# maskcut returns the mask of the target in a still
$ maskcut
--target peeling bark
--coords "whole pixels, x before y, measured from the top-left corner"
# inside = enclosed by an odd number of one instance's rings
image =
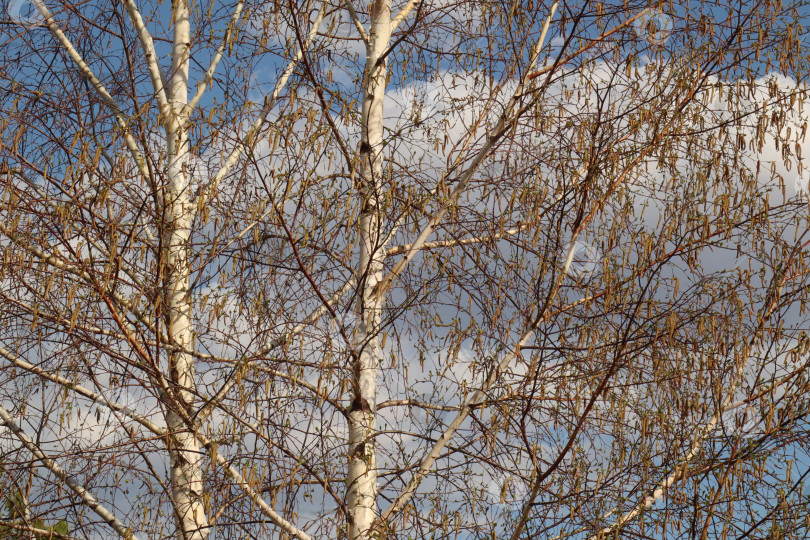
[[[378,336],[380,326],[383,297],[375,293],[377,285],[383,276],[384,251],[380,248],[382,238],[379,199],[382,188],[382,168],[383,118],[387,65],[384,55],[390,43],[392,25],[390,0],[378,0],[373,3],[364,77],[364,92],[362,106],[362,130],[359,148],[361,164],[360,171],[362,206],[359,222],[359,253],[357,270],[361,294],[358,310],[358,323],[353,344],[354,360],[352,405],[349,414],[349,462],[347,482],[347,506],[349,513],[349,536],[351,540],[368,538],[370,528],[377,515],[377,467],[374,434],[376,427],[376,398],[377,380],[382,351]]]
[[[187,135],[183,126],[187,123],[188,107],[188,67],[190,32],[188,0],[179,0],[173,5],[174,41],[172,56],[172,75],[169,85],[170,110],[165,123],[168,162],[167,183],[164,199],[166,262],[165,289],[167,326],[170,339],[183,351],[193,350],[193,334],[190,286],[189,238],[193,215],[188,174],[189,148]],[[193,432],[198,426],[189,426],[184,419],[191,416],[175,408],[184,407],[187,413],[193,409],[195,386],[194,358],[189,353],[174,351],[169,356],[169,371],[175,399],[168,411],[166,419],[171,438],[169,446],[173,503],[178,523],[178,538],[185,540],[203,540],[209,536],[208,521],[202,498],[203,486],[200,445]]]

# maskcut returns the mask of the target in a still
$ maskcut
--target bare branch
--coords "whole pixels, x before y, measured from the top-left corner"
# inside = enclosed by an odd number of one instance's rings
[[[52,459],[47,457],[33,441],[21,429],[2,406],[0,406],[0,420],[42,464],[79,496],[83,504],[89,508],[116,531],[120,537],[126,540],[138,540],[131,530],[121,522],[105,507],[80,483],[63,469]]]
[[[357,29],[360,36],[367,46],[369,42],[369,38],[361,22],[358,17],[356,12],[353,7],[352,0],[343,0],[343,2],[349,12],[351,18]]]
[[[246,149],[256,142],[258,133],[265,123],[267,116],[276,103],[294,70],[303,57],[305,52],[303,47],[298,49],[298,51],[294,59],[290,62],[282,73],[270,95],[265,97],[264,104],[259,114],[249,129],[225,161],[206,189],[200,188],[199,194],[195,197],[197,200],[196,209],[207,203],[212,194],[227,175]],[[324,0],[305,42],[305,46],[309,46],[317,34],[318,29],[326,13],[327,2]]]
[[[492,132],[487,138],[483,146],[476,155],[469,166],[459,176],[455,182],[455,186],[448,198],[450,204],[454,203],[466,188],[467,184],[482,162],[490,153],[502,136],[514,126],[513,112],[523,92],[528,79],[524,77],[518,85]],[[376,295],[380,296],[384,294],[394,281],[405,269],[449,210],[449,204],[445,204],[436,213],[422,230],[405,254],[385,277],[377,285]],[[533,50],[529,65],[530,69],[536,62],[543,45],[550,24],[559,2],[555,2],[552,6],[544,24],[541,35]]]
[[[424,251],[441,248],[485,243],[489,243],[515,235],[535,225],[532,221],[514,227],[497,234],[459,239],[453,239],[430,242],[426,242],[418,249]],[[407,252],[413,248],[414,244],[403,244],[405,245],[396,246],[386,249],[386,255],[396,255]]]
[[[129,407],[120,404],[109,399],[101,393],[94,392],[76,383],[58,375],[52,374],[43,369],[24,361],[0,345],[0,356],[2,356],[12,364],[38,376],[42,378],[58,384],[96,403],[104,405],[116,412],[124,415],[137,422],[153,433],[160,436],[165,435],[165,430],[158,426]]]
[[[144,178],[152,178],[147,167],[139,146],[129,131],[128,125],[130,120],[123,112],[116,102],[90,68],[68,38],[61,30],[53,18],[51,13],[41,0],[32,0],[33,4],[44,18],[47,26],[56,40],[65,50],[84,76],[91,84],[115,118],[124,135],[127,147],[136,165]]]
[[[235,29],[239,22],[244,4],[244,0],[239,0],[223,37],[220,45],[212,60],[210,65],[202,79],[198,84],[195,94],[190,101],[188,105],[188,110],[192,110],[196,107],[206,91],[208,85],[213,80],[213,76],[226,48],[231,40]]]
[[[310,536],[285,519],[266,503],[261,496],[243,477],[220,453],[216,452],[215,447],[210,440],[200,433],[195,433],[195,437],[209,450],[214,449],[215,459],[226,471],[228,474],[245,493],[272,522],[286,533],[300,540],[313,540]]]
[[[423,2],[423,0],[410,0],[392,20],[392,31],[395,31],[398,26],[403,22],[414,8],[415,7]]]
[[[0,527],[8,528],[31,533],[35,533],[38,537],[40,536],[44,538],[60,540],[82,540],[75,536],[65,535],[55,532],[51,529],[47,530],[25,525],[20,523],[14,523],[0,519]]]
[[[457,411],[461,410],[461,407],[455,406],[446,406],[433,404],[414,399],[404,399],[402,400],[388,400],[380,403],[377,407],[378,410],[389,407],[398,406],[416,407],[429,410],[452,411]]]
[[[158,62],[158,56],[155,50],[152,37],[146,28],[145,24],[134,0],[122,0],[126,10],[130,17],[137,32],[143,53],[146,60],[153,88],[161,114],[168,116],[174,113],[168,108],[168,99],[166,93],[166,78]]]

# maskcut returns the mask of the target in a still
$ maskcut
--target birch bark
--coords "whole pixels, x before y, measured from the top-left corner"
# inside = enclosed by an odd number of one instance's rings
[[[383,302],[382,295],[374,295],[375,287],[383,276],[384,251],[381,247],[380,199],[383,163],[381,153],[383,138],[383,117],[387,67],[384,55],[390,43],[392,25],[390,0],[376,0],[372,5],[366,64],[363,78],[362,126],[360,148],[360,174],[362,207],[359,218],[359,252],[357,269],[360,295],[358,310],[358,324],[353,339],[354,361],[352,399],[349,414],[349,462],[347,482],[347,506],[349,513],[349,540],[368,538],[370,528],[377,514],[377,489],[376,452],[374,434],[376,427],[376,391],[378,372],[382,352],[378,336]]]
[[[188,120],[188,88],[190,29],[188,0],[174,0],[172,17],[174,28],[172,58],[172,70],[169,85],[169,110],[164,112],[168,162],[167,183],[164,198],[166,265],[164,292],[166,303],[166,320],[170,339],[184,351],[193,350],[193,336],[189,282],[189,240],[193,209],[190,199],[188,164],[189,160],[188,138],[184,127]],[[169,445],[173,503],[178,523],[178,538],[185,540],[203,540],[209,536],[209,526],[202,498],[203,490],[200,445],[193,431],[197,428],[187,424],[183,419],[193,416],[175,408],[184,407],[187,413],[193,410],[195,390],[195,371],[192,355],[176,351],[169,354],[170,378],[174,392],[173,401],[168,407],[167,422],[170,434]]]

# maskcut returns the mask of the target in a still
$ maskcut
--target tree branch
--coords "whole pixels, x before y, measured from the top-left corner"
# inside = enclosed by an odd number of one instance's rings
[[[312,540],[312,538],[285,519],[266,503],[258,492],[252,488],[249,484],[235,468],[229,464],[227,460],[218,452],[213,444],[205,436],[196,431],[195,436],[202,444],[206,449],[213,450],[214,458],[233,479],[246,494],[273,523],[288,534],[300,540]]]
[[[198,84],[195,94],[188,104],[189,111],[195,109],[213,78],[214,73],[223,55],[225,49],[228,45],[233,35],[233,31],[239,21],[244,4],[244,0],[239,0],[229,23],[227,27],[221,43],[210,65],[203,78]]]
[[[375,294],[379,296],[383,295],[395,280],[405,269],[449,210],[450,205],[454,203],[465,189],[473,174],[503,135],[513,128],[516,118],[512,114],[528,82],[528,77],[523,77],[514,92],[492,132],[487,138],[482,148],[478,151],[469,167],[460,174],[456,181],[456,185],[448,197],[448,203],[443,205],[422,230],[416,239],[390,272],[381,280],[377,284]],[[539,40],[533,49],[529,64],[529,70],[536,64],[552,19],[559,2],[555,2],[551,8],[550,13],[545,22]]]
[[[168,106],[168,101],[166,93],[166,78],[158,62],[158,56],[155,50],[153,40],[145,25],[140,13],[135,4],[135,0],[122,0],[126,10],[135,27],[146,61],[152,84],[158,104],[160,112],[165,116],[174,115]]]
[[[220,183],[233,167],[246,149],[256,141],[256,137],[259,131],[264,125],[266,118],[278,99],[297,65],[304,56],[304,47],[299,47],[295,57],[286,67],[270,95],[265,97],[264,104],[259,114],[248,131],[230,154],[207,188],[201,188],[196,196],[196,208],[201,208],[209,199]],[[304,45],[309,46],[317,34],[318,29],[326,13],[327,2],[324,1],[305,41]]]
[[[353,7],[352,0],[342,0],[345,6],[349,12],[350,16],[362,39],[367,46],[369,43],[369,38],[361,22],[358,17],[356,12]]]
[[[32,0],[33,4],[43,17],[47,26],[56,40],[65,50],[84,76],[91,84],[115,118],[124,135],[127,146],[141,174],[146,178],[152,178],[141,152],[134,138],[129,131],[128,123],[130,119],[126,116],[116,102],[90,68],[67,37],[61,30],[53,18],[51,13],[41,0]]]
[[[10,363],[42,378],[58,384],[96,403],[104,405],[114,411],[122,414],[137,422],[153,433],[159,436],[165,435],[165,430],[128,407],[108,399],[104,394],[94,392],[76,383],[58,375],[52,374],[41,368],[27,362],[21,359],[0,345],[0,355],[10,362]]]
[[[0,406],[0,422],[11,431],[40,462],[79,496],[83,504],[95,512],[103,521],[109,525],[125,540],[138,540],[131,530],[121,522],[105,507],[79,482],[71,476],[52,459],[47,457],[33,441],[21,429],[2,406]]]
[[[410,13],[417,4],[421,5],[423,0],[409,0],[409,1],[392,20],[392,32],[395,31],[398,26]]]
[[[104,405],[133,419],[160,437],[165,437],[166,431],[127,407],[112,401],[102,395],[89,390],[62,377],[51,374],[18,358],[0,346],[0,354],[13,364],[46,379],[59,384],[68,389],[93,401]],[[312,540],[309,536],[297,529],[267,505],[260,496],[225,459],[217,450],[213,443],[197,431],[194,436],[215,456],[216,461],[234,478],[239,486],[277,526],[300,540]],[[68,482],[77,483],[35,447],[27,445],[26,440],[33,444],[16,425],[4,409],[0,405],[0,420],[15,433],[31,452],[62,480],[82,497],[82,493],[76,489],[84,489],[79,484],[76,488]],[[101,511],[108,514],[102,514],[91,506],[106,522],[113,525],[109,518],[116,519],[101,506]],[[100,507],[95,499],[87,492],[87,501],[83,495],[83,500],[89,507],[93,500]],[[130,536],[121,535],[126,539],[138,540],[129,532]]]
[[[512,236],[533,226],[534,222],[520,224],[516,227],[506,230],[498,234],[486,235],[461,239],[455,239],[427,242],[417,249],[425,251],[440,248],[491,242]],[[407,252],[413,248],[414,244],[406,244],[392,247],[386,250],[386,255],[396,255]]]

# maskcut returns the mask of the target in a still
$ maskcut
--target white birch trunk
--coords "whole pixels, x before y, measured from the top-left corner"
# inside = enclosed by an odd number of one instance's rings
[[[193,331],[191,315],[191,296],[189,288],[189,239],[193,210],[191,205],[188,170],[189,150],[187,135],[183,128],[187,119],[190,26],[188,0],[174,0],[173,7],[174,41],[172,55],[172,68],[169,86],[169,114],[165,114],[168,159],[167,186],[164,197],[164,216],[166,228],[167,263],[165,281],[165,292],[168,332],[172,340],[184,350],[193,349]],[[174,400],[168,406],[167,423],[170,433],[170,444],[169,448],[173,505],[178,523],[178,538],[185,540],[203,540],[209,536],[208,522],[202,498],[203,490],[200,446],[193,432],[183,419],[186,415],[174,410],[173,406],[185,407],[187,413],[193,409],[195,382],[193,357],[187,353],[172,352],[169,358],[170,379],[174,390]]]
[[[379,200],[383,166],[381,152],[383,137],[383,109],[387,72],[386,61],[378,62],[389,47],[392,27],[390,0],[375,0],[372,5],[362,108],[362,128],[360,150],[360,174],[363,205],[359,219],[359,254],[357,271],[361,294],[354,344],[356,353],[353,377],[353,396],[349,416],[349,466],[347,480],[347,507],[349,514],[349,540],[369,538],[369,530],[377,515],[377,489],[376,451],[374,435],[376,428],[376,391],[378,371],[381,360],[381,346],[378,338],[383,298],[374,294],[375,286],[382,279],[384,254],[380,244],[381,237]]]

